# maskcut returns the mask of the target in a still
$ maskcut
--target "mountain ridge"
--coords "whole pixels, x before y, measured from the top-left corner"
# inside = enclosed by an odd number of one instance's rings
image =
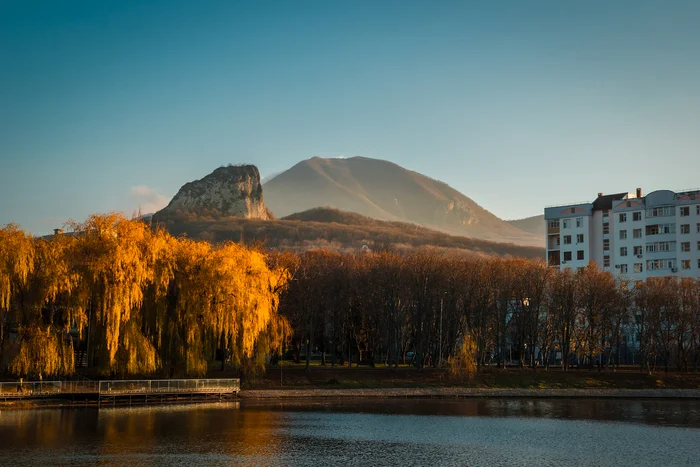
[[[523,231],[535,234],[541,237],[544,244],[544,240],[546,232],[544,216],[543,213],[539,215],[531,216],[526,218],[509,220],[507,222]]]
[[[342,159],[326,159],[315,157],[300,162],[264,184],[267,205],[276,216],[283,217],[319,206],[327,206],[356,213],[381,220],[409,222],[452,234],[473,237],[492,241],[534,246],[541,246],[542,240],[537,235],[519,229],[494,215],[473,200],[443,182],[384,160],[361,157]]]
[[[398,252],[418,248],[432,248],[459,255],[514,256],[538,260],[544,257],[544,248],[509,244],[452,235],[417,225],[395,221],[382,221],[357,214],[330,208],[315,208],[308,211],[294,214],[285,218],[266,220],[236,217],[218,218],[201,217],[194,219],[171,219],[162,224],[173,236],[185,235],[190,238],[217,243],[231,241],[265,247],[274,250],[308,251],[320,248],[344,252],[358,252],[378,247],[391,249]]]

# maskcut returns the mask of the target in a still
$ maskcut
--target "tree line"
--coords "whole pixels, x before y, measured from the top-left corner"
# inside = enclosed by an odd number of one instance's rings
[[[264,355],[280,351],[288,322],[277,313],[279,294],[289,278],[286,269],[269,267],[263,252],[230,243],[214,246],[204,242],[172,237],[163,229],[152,230],[146,223],[110,214],[90,216],[84,223],[70,223],[71,234],[34,238],[12,224],[0,229],[0,362],[2,370],[19,376],[42,377],[73,374],[75,367],[75,356],[84,352],[88,366],[96,368],[104,375],[204,375],[209,363],[219,357],[223,362],[228,358],[245,372],[264,367]]]
[[[12,224],[0,229],[0,371],[27,377],[73,374],[77,357],[104,375],[203,375],[216,360],[252,374],[286,354],[309,365],[314,353],[326,364],[446,366],[460,373],[487,365],[532,367],[558,365],[608,368],[632,363],[649,372],[659,368],[697,371],[700,360],[700,281],[693,279],[661,278],[633,284],[598,269],[593,263],[577,271],[548,268],[544,262],[517,258],[453,255],[433,249],[392,251],[388,245],[346,253],[318,250],[304,252],[268,251],[227,242],[218,245],[176,237],[145,223],[113,214],[92,216],[82,223],[70,223],[72,233],[35,239]]]
[[[649,371],[659,368],[697,371],[700,360],[700,282],[694,279],[656,278],[634,284],[599,269],[593,263],[580,270],[556,270],[541,262],[515,258],[479,257],[458,257],[421,249],[404,254],[389,251],[343,254],[326,251],[311,251],[300,254],[280,253],[271,256],[271,264],[288,270],[292,279],[280,298],[280,311],[288,320],[294,332],[291,350],[293,359],[309,361],[314,351],[325,363],[378,364],[412,363],[417,367],[445,365],[449,362],[464,361],[464,350],[467,345],[477,368],[489,364],[503,367],[509,363],[524,367],[560,365],[565,369],[575,366],[610,368],[622,364],[633,364]]]

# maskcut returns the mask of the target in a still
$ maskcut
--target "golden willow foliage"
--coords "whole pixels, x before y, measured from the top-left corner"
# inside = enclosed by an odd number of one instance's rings
[[[25,329],[21,328],[19,332],[20,338],[18,351],[10,363],[10,371],[15,374],[24,375],[36,373],[40,376],[47,375],[72,374],[74,370],[74,353],[70,338],[63,334],[59,334],[48,328],[44,329],[35,326]]]
[[[119,339],[122,326],[130,321],[132,312],[136,312],[141,307],[145,288],[154,278],[154,256],[150,239],[152,235],[150,228],[142,222],[127,221],[115,213],[104,216],[91,216],[85,223],[73,225],[73,230],[80,233],[73,252],[76,269],[83,280],[83,285],[88,293],[82,294],[83,299],[89,298],[94,308],[96,328],[100,329],[104,343],[103,357],[107,360],[108,366],[112,366],[119,346]]]
[[[17,374],[67,374],[73,371],[73,346],[68,331],[73,327],[79,340],[88,327],[88,362],[108,374],[153,374],[160,369],[190,375],[203,375],[219,349],[224,349],[241,368],[262,360],[259,353],[279,351],[286,333],[291,333],[288,324],[277,312],[279,294],[288,281],[288,274],[282,268],[268,267],[264,253],[230,243],[215,247],[207,243],[175,238],[163,230],[154,231],[143,222],[126,219],[117,214],[92,215],[84,223],[71,223],[73,234],[41,239],[30,238],[12,224],[0,230],[0,319],[0,323],[12,323],[7,329],[0,328],[0,350],[4,367]]]
[[[465,379],[469,379],[477,372],[477,362],[475,357],[476,353],[476,344],[470,332],[465,331],[457,343],[454,354],[448,358],[448,369],[451,377],[458,380]]]
[[[185,354],[185,368],[188,373],[202,373],[206,368],[206,361],[202,356],[205,342],[218,343],[218,347],[231,350],[234,364],[241,365],[252,356],[259,338],[264,335],[268,350],[276,351],[281,347],[281,333],[278,328],[286,326],[284,319],[277,314],[279,288],[284,286],[288,278],[284,270],[268,267],[265,256],[259,252],[231,243],[215,248],[205,243],[183,240],[179,251],[175,276],[178,321],[186,323],[184,334],[179,340],[180,344],[178,351]],[[205,327],[198,326],[197,322],[204,323]]]
[[[12,296],[17,290],[17,289],[25,284],[28,276],[34,270],[34,250],[31,237],[29,237],[14,224],[10,224],[0,231],[0,311],[7,311],[10,306],[10,301]]]

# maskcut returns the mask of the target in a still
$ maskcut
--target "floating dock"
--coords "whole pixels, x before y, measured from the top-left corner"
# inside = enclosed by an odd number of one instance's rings
[[[240,379],[169,379],[167,380],[123,380],[77,381],[13,382],[0,382],[0,400],[5,401],[28,400],[60,400],[78,404],[105,406],[134,405],[197,402],[208,402],[228,400],[237,397],[240,390]]]

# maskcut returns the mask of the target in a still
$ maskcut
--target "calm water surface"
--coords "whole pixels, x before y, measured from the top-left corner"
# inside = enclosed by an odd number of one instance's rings
[[[410,400],[401,400],[301,403],[239,403],[204,405],[103,409],[8,410],[0,412],[0,465],[141,465],[145,466],[164,465],[443,465],[498,466],[528,465],[547,466],[576,465],[621,466],[700,465],[700,401],[512,400]]]

